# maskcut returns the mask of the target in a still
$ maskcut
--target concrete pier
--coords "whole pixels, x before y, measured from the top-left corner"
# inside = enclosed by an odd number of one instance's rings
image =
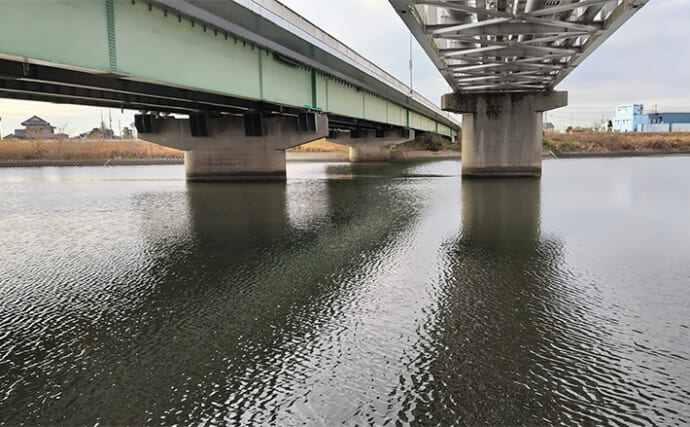
[[[346,131],[340,132],[332,132],[327,140],[333,143],[349,146],[349,158],[350,162],[385,162],[391,160],[391,148],[392,146],[401,144],[415,139],[415,131],[404,129],[394,129],[383,131],[360,131],[355,133]]]
[[[194,132],[205,136],[193,136],[190,119],[155,118],[151,127],[151,132],[140,134],[141,138],[151,142],[185,151],[185,168],[187,180],[195,181],[273,181],[286,179],[286,168],[285,149],[300,145],[326,137],[328,133],[328,119],[324,116],[318,116],[309,130],[301,130],[296,117],[275,116],[265,117],[248,125],[244,117],[205,118],[202,124],[198,125],[201,121],[197,118]],[[258,136],[246,136],[251,133]]]
[[[462,139],[462,177],[541,177],[542,147],[543,140],[542,125],[542,112],[567,105],[567,92],[562,91],[556,92],[546,92],[524,93],[447,94],[442,97],[442,108],[446,111],[463,114]]]
[[[391,158],[391,146],[349,146],[349,162],[380,162],[389,161]]]
[[[281,181],[286,179],[286,160],[284,150],[269,149],[219,149],[210,151],[204,150],[191,150],[185,152],[185,173],[188,181]]]

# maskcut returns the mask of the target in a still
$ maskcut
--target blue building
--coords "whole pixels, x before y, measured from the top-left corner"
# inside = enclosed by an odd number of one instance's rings
[[[630,131],[653,132],[690,131],[690,113],[680,113],[676,112],[666,113],[658,113],[658,112],[643,114],[643,104],[628,104],[616,106],[616,111],[612,123],[614,132],[626,132]]]
[[[648,120],[640,127],[639,131],[654,132],[685,131],[690,131],[690,113],[677,113],[679,112],[661,113],[656,112],[647,114]]]
[[[648,119],[643,113],[643,104],[628,104],[617,106],[613,120],[613,132],[626,132],[639,130],[641,125],[645,123]]]

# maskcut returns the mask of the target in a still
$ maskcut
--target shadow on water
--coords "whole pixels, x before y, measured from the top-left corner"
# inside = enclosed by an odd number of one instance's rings
[[[47,350],[38,360],[51,365],[50,373],[28,366],[26,372],[11,372],[7,381],[18,381],[0,407],[0,413],[7,422],[90,424],[184,423],[206,421],[238,423],[268,423],[290,403],[283,400],[296,392],[287,384],[299,385],[299,376],[307,376],[317,360],[311,360],[310,347],[320,327],[338,313],[355,284],[341,280],[361,268],[361,259],[375,258],[379,250],[406,228],[418,213],[413,203],[379,182],[355,181],[315,182],[317,196],[328,200],[311,227],[293,227],[294,222],[304,222],[301,201],[293,199],[307,193],[284,183],[187,185],[187,210],[170,206],[165,195],[139,194],[135,204],[143,209],[138,230],[143,236],[144,273],[136,269],[116,313],[110,310],[94,323],[78,318],[66,319],[73,326],[60,337],[49,337],[39,344]],[[50,359],[55,346],[64,346],[64,364]],[[44,384],[49,382],[61,391],[58,399],[51,399]],[[16,347],[27,347],[28,355],[34,338],[27,338]],[[178,211],[178,226],[172,224],[170,209]],[[171,222],[170,228],[159,223],[162,217]],[[34,402],[38,396],[46,396],[41,403]],[[27,365],[18,359],[16,366]]]
[[[381,163],[375,162],[369,163],[365,162],[361,163],[345,163],[329,164],[326,168],[326,173],[331,179],[336,178],[355,178],[359,179],[374,178],[428,178],[452,176],[459,173],[459,168],[450,172],[454,175],[449,175],[450,171],[446,168],[437,168],[437,162],[428,160],[418,160],[414,161],[397,162]],[[457,163],[450,160],[448,163]],[[438,173],[440,169],[443,173]]]
[[[587,307],[598,302],[580,289],[583,285],[564,264],[564,244],[556,237],[542,234],[540,230],[540,182],[536,180],[468,180],[462,182],[462,232],[458,239],[448,242],[443,251],[448,263],[447,277],[439,296],[438,309],[425,331],[427,335],[419,345],[420,358],[410,384],[403,385],[400,391],[407,399],[399,415],[401,419],[425,425],[489,425],[592,424],[650,422],[643,408],[650,402],[638,396],[639,384],[625,383],[626,376],[619,366],[625,355],[618,353],[606,336],[609,319],[596,318]]]
[[[76,216],[68,230],[88,230],[65,240],[78,249],[64,254],[53,252],[39,262],[15,262],[1,278],[0,336],[0,424],[286,424],[383,424],[388,421],[421,425],[471,425],[652,423],[656,407],[670,420],[683,421],[677,414],[679,387],[667,373],[649,380],[610,333],[617,319],[598,307],[597,287],[568,269],[565,243],[540,229],[540,182],[536,180],[462,181],[452,179],[405,179],[434,169],[393,164],[389,167],[379,165],[325,166],[330,179],[291,180],[287,183],[190,185],[131,191],[127,187],[81,217],[82,204],[65,209],[55,226]],[[454,174],[456,164],[448,164],[447,173]]]

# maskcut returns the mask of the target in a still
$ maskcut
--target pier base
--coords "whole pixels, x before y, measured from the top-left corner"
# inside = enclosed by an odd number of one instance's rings
[[[284,150],[266,149],[220,149],[211,151],[194,150],[186,151],[184,156],[186,177],[188,181],[282,181],[286,179],[286,159]]]
[[[542,112],[567,105],[567,92],[537,92],[527,93],[448,94],[442,98],[442,108],[447,111],[463,114],[462,139],[462,176],[466,178],[497,177],[540,177],[541,173],[543,133],[542,128]]]
[[[352,131],[344,131],[332,132],[327,139],[330,142],[349,146],[349,158],[350,162],[386,162],[391,160],[391,147],[397,145],[410,141],[415,140],[415,131],[411,129],[391,129],[386,131],[361,130],[356,132]]]
[[[391,150],[390,146],[349,146],[349,158],[350,162],[385,162],[391,160]]]

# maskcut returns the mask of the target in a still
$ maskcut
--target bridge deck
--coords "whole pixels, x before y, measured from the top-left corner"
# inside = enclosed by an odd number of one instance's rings
[[[406,86],[278,2],[270,0],[230,0],[222,2],[206,0],[110,0],[87,2],[80,0],[56,0],[49,2],[9,1],[0,3],[0,96],[162,111],[188,112],[202,110],[233,114],[249,109],[262,109],[291,114],[298,110],[320,110],[341,123],[373,127],[382,126],[406,127],[451,136],[459,129],[458,123],[432,103],[415,92],[411,96]]]

